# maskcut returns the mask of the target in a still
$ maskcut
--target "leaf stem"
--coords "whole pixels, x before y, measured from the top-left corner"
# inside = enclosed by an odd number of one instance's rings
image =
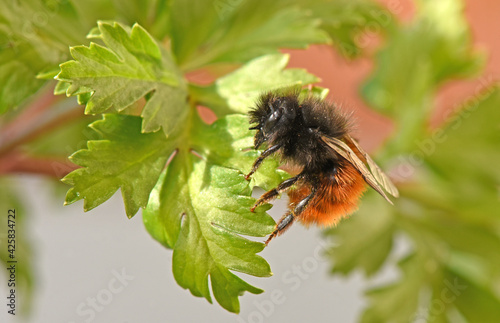
[[[8,143],[2,147],[0,147],[0,158],[12,151],[27,143],[35,140],[42,136],[55,130],[71,121],[79,118],[83,116],[82,110],[75,109],[71,109],[71,110],[58,116],[54,119],[43,125]]]
[[[0,138],[5,138],[14,137],[18,134],[26,131],[26,129],[30,127],[39,120],[41,115],[47,110],[55,103],[61,99],[53,94],[54,87],[50,86],[44,91],[33,101],[18,115],[11,122],[4,126],[0,133]]]
[[[36,125],[39,120],[43,120],[45,115],[49,113],[56,102],[62,100],[53,94],[53,87],[51,86],[27,107],[14,119],[1,130],[0,138],[7,138],[7,140],[0,148],[0,174],[13,173],[29,173],[47,175],[53,177],[60,178],[78,167],[65,158],[58,156],[40,158],[32,157],[21,151],[22,146],[58,129],[70,122],[84,116],[80,109],[73,108],[66,112],[58,115],[51,120],[37,127]]]
[[[72,171],[78,168],[78,166],[73,164],[66,158],[62,158],[58,157],[54,158],[37,158],[31,157],[19,151],[13,151],[0,157],[0,174],[19,173],[27,173],[45,175],[59,179],[63,177]]]

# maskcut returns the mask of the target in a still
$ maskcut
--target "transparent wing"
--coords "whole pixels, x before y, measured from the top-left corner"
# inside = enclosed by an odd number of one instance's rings
[[[366,157],[369,156],[364,151],[359,149],[357,144],[354,144],[354,146],[366,160],[370,168],[369,170],[365,164],[349,146],[344,142],[335,138],[323,136],[321,136],[322,140],[333,150],[344,158],[354,166],[359,171],[366,183],[370,186],[382,196],[390,203],[393,204],[391,200],[387,196],[382,188],[386,189],[390,194],[396,197],[399,195],[397,190],[389,179],[375,163],[370,157],[371,165]],[[385,178],[381,183],[376,178],[374,174],[370,170],[376,168],[377,177]],[[385,185],[384,182],[385,181],[390,183],[390,192]],[[355,141],[350,137],[347,139],[355,143]],[[393,194],[394,191],[396,195]]]
[[[364,158],[369,167],[372,174],[380,185],[390,194],[395,197],[399,197],[399,193],[397,189],[390,179],[373,160],[359,145],[356,140],[355,140],[350,136],[346,136],[346,140],[348,141],[348,146],[350,142],[358,151]]]

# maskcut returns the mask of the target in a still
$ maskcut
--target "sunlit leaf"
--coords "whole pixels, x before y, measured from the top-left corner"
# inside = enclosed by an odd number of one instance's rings
[[[263,92],[274,90],[286,87],[305,85],[318,82],[318,78],[302,69],[285,69],[290,56],[283,54],[261,56],[251,61],[232,73],[220,78],[213,84],[209,86],[191,86],[191,91],[196,99],[202,104],[211,107],[218,116],[222,116],[231,113],[247,113],[249,109]]]
[[[156,183],[168,157],[174,149],[172,142],[168,140],[160,133],[141,134],[141,118],[132,116],[106,115],[103,120],[94,122],[91,126],[103,139],[88,141],[88,149],[79,150],[71,156],[72,162],[83,167],[72,172],[64,178],[63,182],[75,186],[68,191],[66,198],[66,205],[84,198],[84,210],[92,209],[106,201],[120,188],[124,199],[127,216],[132,217],[141,207],[145,207],[149,198],[149,194]]]
[[[92,42],[89,47],[79,46],[71,48],[71,54],[75,60],[61,64],[61,71],[56,78],[72,84],[67,90],[67,95],[74,95],[92,91],[92,95],[86,104],[85,113],[90,114],[102,113],[112,108],[118,111],[122,111],[148,94],[147,101],[142,112],[143,122],[142,131],[147,132],[157,131],[161,127],[167,136],[177,132],[187,116],[185,104],[187,94],[185,82],[176,67],[168,51],[161,49],[155,41],[143,28],[136,24],[129,30],[116,23],[112,24],[100,22],[98,31],[92,32],[92,38],[101,39],[108,47],[104,47]]]
[[[282,0],[270,2],[262,0],[234,1],[217,0],[213,2],[189,1],[173,1],[171,14],[173,51],[183,70],[192,70],[215,63],[230,62],[242,63],[259,56],[278,53],[278,49],[283,47],[296,48],[303,48],[312,43],[324,43],[329,41],[327,34],[319,28],[320,20],[311,15],[307,9]]]

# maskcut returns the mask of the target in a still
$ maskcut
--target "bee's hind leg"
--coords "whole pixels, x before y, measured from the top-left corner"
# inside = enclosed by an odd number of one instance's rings
[[[282,234],[289,228],[296,218],[298,218],[305,209],[315,195],[316,195],[317,189],[313,188],[310,194],[303,199],[299,202],[297,204],[294,209],[285,214],[280,220],[277,224],[274,231],[265,242],[266,245],[275,237]]]
[[[263,194],[256,202],[251,209],[251,212],[255,212],[253,211],[259,206],[277,197],[278,195],[287,190],[294,184],[304,176],[300,174],[296,176],[283,181],[283,182],[279,184],[276,188],[270,190]]]

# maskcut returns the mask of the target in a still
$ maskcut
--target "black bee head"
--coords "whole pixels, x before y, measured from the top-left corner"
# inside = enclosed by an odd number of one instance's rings
[[[255,138],[255,149],[265,142],[272,141],[282,132],[289,130],[294,118],[296,117],[298,102],[297,96],[293,94],[282,96],[272,93],[268,93],[261,96],[261,97],[257,104],[256,108],[250,111],[250,123],[257,123],[257,125],[250,128],[252,130],[256,129],[257,131]]]

